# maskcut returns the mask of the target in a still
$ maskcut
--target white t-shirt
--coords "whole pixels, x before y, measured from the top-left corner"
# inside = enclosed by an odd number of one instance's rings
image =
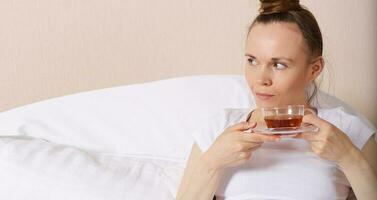
[[[260,200],[272,199],[287,200],[317,200],[346,199],[350,189],[350,185],[342,171],[338,167],[336,163],[322,159],[312,152],[307,142],[301,139],[286,138],[277,142],[266,142],[257,150],[253,154],[250,160],[244,165],[234,168],[228,168],[216,193],[217,199],[236,200],[243,200],[247,199]],[[364,118],[347,113],[343,107],[329,109],[318,109],[318,116],[336,126],[348,135],[357,148],[361,149],[369,138],[376,132],[376,129]],[[220,113],[204,123],[203,126],[192,134],[194,140],[203,152],[207,151],[218,136],[222,133],[225,128],[238,122],[245,121],[250,110],[244,109],[225,109]]]

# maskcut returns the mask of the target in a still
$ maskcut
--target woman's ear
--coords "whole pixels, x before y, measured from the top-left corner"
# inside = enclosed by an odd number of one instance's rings
[[[308,82],[311,82],[315,80],[321,73],[323,69],[324,65],[324,60],[322,56],[319,56],[311,62],[309,66],[308,75]]]

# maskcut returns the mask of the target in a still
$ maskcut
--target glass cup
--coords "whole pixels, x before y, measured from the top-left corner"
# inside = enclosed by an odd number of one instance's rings
[[[269,130],[292,130],[297,129],[301,127],[302,119],[305,113],[305,111],[309,111],[314,114],[316,114],[316,111],[310,108],[307,108],[303,105],[286,105],[288,106],[279,107],[265,108],[261,108],[261,112],[264,118],[266,125]]]

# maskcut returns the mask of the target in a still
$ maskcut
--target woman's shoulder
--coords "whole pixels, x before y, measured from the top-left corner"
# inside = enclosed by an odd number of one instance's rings
[[[359,113],[353,110],[340,106],[339,107],[320,109],[318,109],[318,116],[325,120],[330,121],[335,123],[334,125],[338,124],[339,125],[351,125],[349,124],[356,125],[364,125],[376,129],[373,125],[366,117]]]
[[[340,106],[338,107],[322,109],[318,109],[318,116],[334,125],[348,135],[351,140],[361,149],[365,143],[367,139],[377,131],[376,127],[363,115],[355,111],[344,107]]]

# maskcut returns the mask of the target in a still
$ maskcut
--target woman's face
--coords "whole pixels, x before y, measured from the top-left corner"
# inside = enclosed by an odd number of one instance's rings
[[[255,24],[251,29],[247,39],[245,57],[246,55],[245,75],[249,86],[255,98],[256,103],[258,107],[266,107],[281,106],[291,104],[302,104],[306,105],[306,98],[305,89],[319,74],[323,67],[317,65],[322,63],[322,58],[320,58],[321,61],[310,64],[308,48],[298,26],[293,23],[283,23]]]

